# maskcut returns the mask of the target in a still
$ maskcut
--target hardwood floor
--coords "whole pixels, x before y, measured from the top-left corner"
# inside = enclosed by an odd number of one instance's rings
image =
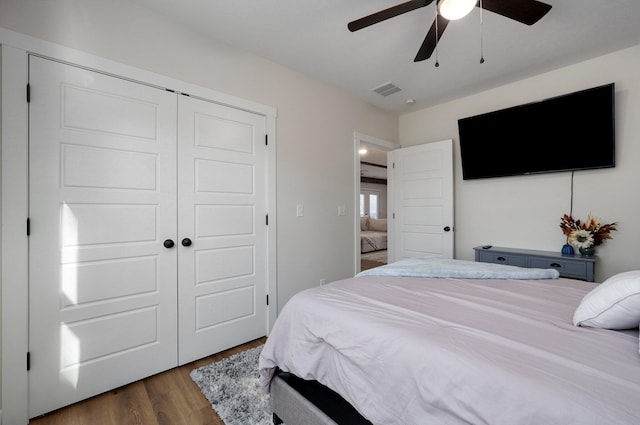
[[[141,380],[30,420],[30,425],[178,425],[224,425],[198,387],[189,376],[191,370],[232,355],[241,351],[261,345],[266,341],[266,336],[222,352]]]
[[[383,263],[369,260],[365,259],[361,259],[361,271],[362,271],[377,267],[378,267],[385,264]]]
[[[387,264],[387,250],[380,250],[361,254],[361,271],[362,271],[377,267]]]

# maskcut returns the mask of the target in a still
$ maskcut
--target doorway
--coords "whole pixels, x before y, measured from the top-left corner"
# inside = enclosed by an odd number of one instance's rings
[[[355,219],[355,274],[362,270],[362,254],[361,250],[362,236],[360,212],[361,180],[361,166],[359,150],[361,144],[387,153],[387,207],[390,216],[387,228],[387,262],[423,255],[442,255],[453,259],[453,159],[451,139],[402,148],[390,142],[357,133],[354,133],[354,157],[356,210]]]
[[[386,224],[387,223],[388,197],[387,183],[388,175],[387,160],[388,152],[398,147],[390,142],[357,133],[354,134],[355,164],[356,209],[355,213],[356,227],[355,253],[356,263],[355,267],[356,273],[360,271],[386,264],[387,260],[387,241],[389,236]]]

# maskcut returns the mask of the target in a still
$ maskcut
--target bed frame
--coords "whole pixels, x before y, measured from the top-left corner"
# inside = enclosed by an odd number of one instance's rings
[[[277,371],[270,385],[270,403],[273,414],[273,425],[279,425],[283,423],[287,425],[373,425],[362,416],[347,402],[335,392],[315,381],[307,381],[285,372]]]

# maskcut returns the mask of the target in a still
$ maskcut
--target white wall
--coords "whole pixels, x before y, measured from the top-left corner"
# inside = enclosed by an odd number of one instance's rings
[[[640,199],[638,187],[640,176],[640,45],[621,51],[444,104],[400,116],[399,142],[403,147],[450,138],[454,138],[455,206],[455,258],[473,259],[473,246],[485,244],[500,246],[559,251],[566,240],[559,229],[560,217],[570,210],[571,172],[465,181],[462,179],[457,122],[461,118],[613,82],[616,86],[616,167],[612,169],[581,171],[574,173],[574,217],[583,218],[590,212],[608,222],[617,221],[619,231],[613,233],[613,238],[597,248],[596,281],[601,281],[616,273],[640,268],[638,252],[640,237]],[[569,152],[551,152],[557,155],[567,155]]]
[[[329,281],[351,276],[354,269],[354,216],[356,212],[353,177],[353,131],[393,141],[397,140],[397,117],[375,108],[305,76],[269,61],[204,37],[128,0],[1,0],[0,5],[0,26],[8,29],[218,91],[277,108],[278,290],[278,302],[280,309],[295,292],[318,284],[321,277]],[[304,204],[305,217],[296,218],[296,204]],[[347,214],[338,218],[337,205],[347,205]]]

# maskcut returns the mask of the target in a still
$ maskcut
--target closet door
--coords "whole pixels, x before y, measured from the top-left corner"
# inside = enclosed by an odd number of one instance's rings
[[[29,375],[29,412],[32,417],[167,369],[177,365],[177,311],[176,304],[177,246],[164,245],[165,240],[176,240],[176,94],[79,68],[31,56],[30,63],[30,211],[31,233],[29,240],[29,345],[31,364]]]
[[[266,295],[267,291],[267,180],[265,134],[266,130],[265,117],[191,97],[180,96],[178,105],[179,229],[180,240],[178,285],[179,311],[179,363],[183,364],[265,335],[267,319]]]

